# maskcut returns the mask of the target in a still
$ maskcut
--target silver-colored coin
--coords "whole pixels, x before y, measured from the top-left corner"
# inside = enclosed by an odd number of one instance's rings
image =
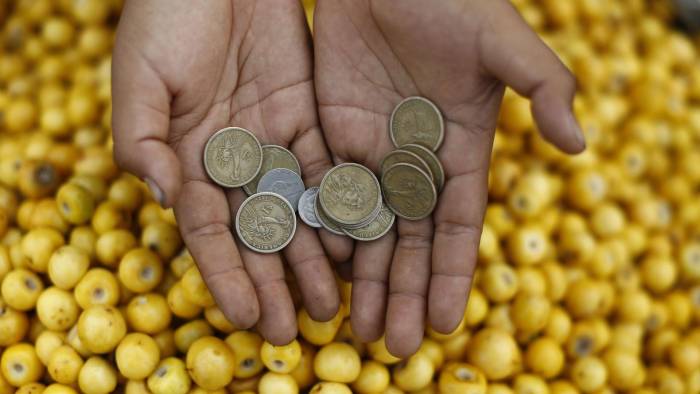
[[[204,147],[204,167],[209,177],[218,184],[226,188],[240,187],[251,181],[259,173],[262,163],[262,148],[256,137],[248,130],[238,127],[228,127],[218,131],[211,136]]]
[[[262,253],[272,253],[283,249],[292,239],[296,230],[296,216],[292,207],[286,199],[274,193],[265,192],[256,194],[247,198],[241,205],[237,213],[235,222],[237,234],[243,243],[252,250]]]
[[[370,241],[378,239],[384,236],[391,228],[395,220],[395,214],[383,203],[380,211],[376,218],[364,227],[356,229],[351,229],[343,228],[343,231],[350,237],[356,240],[363,241]]]
[[[291,151],[279,145],[262,145],[262,151],[263,155],[261,169],[253,180],[243,186],[244,191],[249,195],[256,194],[259,180],[270,170],[276,168],[287,168],[301,175],[301,170],[299,162]]]
[[[435,207],[437,202],[437,194],[435,186],[428,175],[418,167],[411,164],[399,163],[389,168],[382,177],[382,190],[386,204],[397,216],[409,220],[420,220],[430,215]]]
[[[344,236],[346,235],[342,230],[340,226],[327,216],[320,205],[319,199],[317,194],[314,204],[314,211],[317,218],[322,227],[328,231],[334,234]]]
[[[431,176],[438,192],[443,189],[445,182],[445,173],[441,163],[436,154],[424,146],[417,144],[407,144],[401,147],[408,152],[409,151],[419,156],[427,165]]]
[[[397,147],[401,147],[406,144],[411,143],[416,143],[427,147],[434,151],[438,149],[442,143],[444,136],[444,122],[441,113],[435,104],[423,97],[414,96],[406,98],[397,105],[391,115],[389,128],[390,134],[393,144]]]
[[[319,188],[314,186],[306,190],[301,196],[299,200],[298,207],[298,211],[299,215],[303,222],[312,227],[317,228],[321,228],[322,226],[317,217],[315,211],[315,203]]]
[[[268,171],[259,181],[257,189],[257,193],[266,192],[271,192],[282,196],[288,201],[295,210],[298,206],[299,199],[306,189],[300,176],[294,171],[284,168],[276,168]]]
[[[321,183],[318,198],[321,206],[330,219],[339,224],[352,226],[367,222],[374,216],[381,205],[381,191],[378,180],[368,168],[355,163],[344,163],[333,168],[327,172]]]

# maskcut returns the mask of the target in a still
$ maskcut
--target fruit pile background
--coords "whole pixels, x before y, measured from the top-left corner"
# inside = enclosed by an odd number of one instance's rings
[[[109,393],[292,393],[311,389],[315,393],[467,393],[471,394],[666,393],[700,393],[700,112],[700,59],[696,40],[673,27],[671,6],[663,0],[513,0],[514,5],[578,77],[580,92],[574,104],[589,146],[585,153],[571,158],[558,153],[536,135],[527,100],[507,91],[496,138],[489,182],[489,203],[479,253],[479,266],[464,320],[455,333],[443,336],[428,329],[419,353],[402,362],[389,355],[382,341],[362,345],[353,338],[348,320],[350,284],[341,282],[344,307],[331,322],[315,323],[300,309],[298,341],[275,349],[253,332],[235,330],[215,305],[180,238],[172,211],[159,208],[140,181],[118,171],[112,159],[110,137],[110,53],[121,0],[14,0],[0,5],[0,393]],[[313,2],[303,2],[310,16]]]

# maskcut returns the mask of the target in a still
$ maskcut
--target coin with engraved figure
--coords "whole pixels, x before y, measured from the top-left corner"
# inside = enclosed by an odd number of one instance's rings
[[[402,149],[398,149],[388,153],[383,159],[380,165],[380,171],[382,174],[390,167],[395,164],[400,163],[406,163],[415,165],[424,170],[432,178],[432,174],[428,165],[422,158],[415,153]]]
[[[296,216],[292,207],[284,198],[274,193],[265,192],[256,194],[247,198],[241,205],[237,213],[235,222],[237,234],[245,245],[256,252],[265,253],[272,253],[283,249],[292,239],[296,230]]]
[[[439,148],[443,140],[444,134],[444,124],[442,116],[438,108],[430,101],[422,97],[408,97],[398,104],[395,108],[390,119],[390,136],[395,147],[401,147],[406,144],[415,143],[425,146],[435,151]]]
[[[421,157],[427,165],[431,174],[438,191],[441,191],[444,186],[445,180],[445,174],[441,163],[437,156],[433,152],[421,145],[415,144],[405,144],[401,149],[409,151]]]
[[[239,187],[251,181],[259,172],[262,162],[262,149],[257,139],[250,131],[237,127],[229,127],[220,130],[210,137],[204,149],[204,166],[209,177],[218,184],[228,188]]]
[[[437,195],[435,187],[433,183],[425,172],[416,166],[410,164],[400,163],[389,168],[382,177],[382,190],[387,206],[398,216],[410,220],[420,220],[430,215],[435,207],[437,200]]]
[[[290,203],[295,211],[298,206],[299,199],[306,189],[300,176],[294,171],[284,168],[275,168],[268,171],[260,180],[257,187],[257,192],[271,192],[282,196]]]
[[[370,241],[378,239],[384,236],[391,228],[395,220],[395,214],[383,203],[382,207],[378,215],[368,224],[364,227],[356,229],[343,228],[343,231],[351,238],[361,241]]]
[[[320,205],[318,194],[314,203],[315,214],[319,222],[323,228],[330,232],[334,234],[343,236],[346,235],[342,230],[340,226],[327,216]]]
[[[299,215],[303,222],[312,227],[317,228],[321,228],[322,226],[317,217],[315,211],[315,203],[319,188],[314,186],[306,190],[301,196],[299,200],[298,207],[298,211]]]
[[[347,225],[351,226],[366,222],[372,218],[377,213],[381,203],[381,193],[379,183],[373,173],[365,167],[355,163],[346,163],[337,166],[328,171],[321,182],[318,198],[321,206],[330,219],[343,226]]]
[[[262,145],[262,162],[261,169],[253,180],[243,186],[244,191],[249,195],[255,194],[258,189],[258,184],[260,180],[269,170],[277,168],[286,168],[295,172],[299,175],[301,175],[301,169],[298,161],[292,152],[281,146],[275,145]]]

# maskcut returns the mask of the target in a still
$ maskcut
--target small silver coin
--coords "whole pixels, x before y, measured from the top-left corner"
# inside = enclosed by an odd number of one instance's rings
[[[303,222],[312,227],[317,228],[321,228],[322,226],[318,219],[316,215],[314,206],[319,189],[319,187],[311,187],[304,192],[301,196],[299,200],[298,207],[298,211],[299,215]]]
[[[320,200],[317,193],[316,198],[314,202],[314,206],[315,214],[323,228],[328,231],[336,235],[346,236],[341,227],[336,223],[331,220],[325,213],[320,205]]]
[[[300,176],[294,171],[284,168],[276,168],[267,172],[259,181],[257,189],[257,193],[266,192],[271,192],[280,195],[286,199],[296,211],[298,205],[299,199],[306,189]]]

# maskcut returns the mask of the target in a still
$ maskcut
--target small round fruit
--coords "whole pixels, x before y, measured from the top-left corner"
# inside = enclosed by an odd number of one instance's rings
[[[564,365],[565,357],[564,353],[559,343],[552,339],[547,337],[540,337],[528,345],[525,355],[525,364],[529,370],[545,378],[549,379],[557,376],[562,370]]]
[[[125,287],[131,291],[138,293],[144,293],[150,291],[160,283],[163,275],[163,268],[160,259],[156,254],[145,248],[138,248],[130,251],[123,256],[119,264],[118,276]]]
[[[69,245],[61,247],[54,252],[49,261],[48,266],[48,274],[51,281],[60,289],[69,290],[76,286],[77,284],[87,271],[90,265],[90,259],[87,253],[75,246]]]
[[[319,350],[314,361],[314,372],[319,379],[332,382],[347,383],[353,382],[359,376],[361,368],[361,361],[357,352],[351,345],[344,343],[338,343],[334,342],[324,346]]]
[[[155,369],[160,359],[160,350],[154,339],[147,335],[140,333],[130,333],[125,336],[116,348],[115,357],[117,366],[120,373],[127,378],[133,380],[139,380],[147,378]]]
[[[295,380],[290,375],[271,372],[267,372],[261,378],[258,385],[258,394],[299,394],[299,389]]]
[[[10,271],[3,280],[0,288],[0,292],[5,303],[14,309],[22,311],[26,311],[34,308],[40,295],[44,288],[42,281],[35,273],[25,269],[20,268]]]
[[[66,183],[59,188],[56,197],[56,201],[58,205],[60,213],[64,219],[70,223],[75,225],[87,223],[92,216],[95,209],[95,198],[90,192],[81,186],[75,183]]]
[[[549,394],[549,389],[545,380],[541,377],[537,375],[531,374],[520,374],[515,377],[513,384],[513,389],[516,394]]]
[[[438,384],[439,389],[441,394],[460,394],[464,393],[475,394],[485,394],[487,387],[486,377],[478,368],[472,365],[464,363],[449,363],[440,373]]]
[[[484,328],[474,335],[470,341],[467,353],[467,358],[469,362],[481,370],[489,380],[503,379],[511,376],[520,369],[522,361],[520,351],[513,337],[505,331],[495,328]]]
[[[119,283],[115,276],[108,270],[101,268],[93,268],[88,271],[78,283],[74,290],[74,295],[77,302],[81,308],[86,309],[92,306],[99,305],[107,305],[116,306],[119,300],[120,294]]]
[[[298,340],[294,340],[286,345],[280,346],[276,346],[266,341],[262,345],[260,351],[260,355],[263,363],[270,371],[280,373],[288,373],[295,369],[301,358],[301,348]]]
[[[224,341],[212,336],[207,336],[198,339],[192,344],[187,352],[186,366],[196,384],[208,390],[217,390],[228,385],[233,378],[236,364],[234,354]]]
[[[331,320],[324,322],[318,322],[313,320],[305,309],[301,309],[297,314],[297,318],[300,334],[310,343],[319,346],[327,344],[333,341],[343,321],[343,315],[340,310]]]
[[[29,320],[24,312],[16,310],[8,306],[0,298],[0,347],[6,347],[14,344],[22,340],[29,330]]]
[[[36,309],[37,315],[39,319],[48,329],[58,331],[63,331],[67,330],[74,325],[78,318],[80,311],[78,306],[73,296],[70,292],[55,287],[51,287],[42,292],[37,302]]]
[[[380,393],[385,391],[389,386],[391,379],[390,374],[386,366],[378,362],[371,360],[369,360],[362,363],[360,374],[352,384],[352,388],[357,392],[363,394]]]
[[[63,345],[54,350],[50,357],[47,365],[47,369],[52,379],[56,382],[69,385],[77,381],[79,373],[83,365],[83,360],[77,352],[71,347],[67,345]]]
[[[154,372],[148,377],[147,382],[148,389],[154,394],[187,394],[191,386],[191,380],[184,362],[176,357],[170,357],[160,361]]]
[[[175,344],[178,350],[182,353],[187,353],[191,345],[197,340],[203,337],[215,335],[210,325],[204,319],[199,319],[197,320],[193,320],[183,324],[174,331],[174,338]]]
[[[167,302],[170,309],[174,315],[186,319],[191,319],[197,316],[201,313],[202,307],[189,300],[185,295],[185,292],[181,281],[178,281],[172,285],[167,294]]]
[[[429,385],[432,380],[433,375],[435,371],[432,361],[424,354],[420,353],[416,353],[396,366],[393,371],[393,382],[401,389],[405,391],[415,391],[420,390]]]
[[[202,307],[207,307],[214,306],[215,302],[196,266],[191,266],[181,278],[182,287],[185,297],[191,302]]]
[[[603,387],[607,380],[607,370],[605,364],[598,358],[594,356],[581,357],[573,363],[569,372],[572,381],[583,393],[591,393]]]
[[[98,354],[110,352],[115,348],[126,334],[127,329],[125,321],[120,311],[114,307],[103,305],[96,305],[88,308],[81,314],[78,323],[78,334],[82,342],[89,351]]]
[[[7,381],[13,386],[18,387],[28,383],[37,382],[43,374],[44,368],[35,351],[34,347],[26,343],[20,343],[11,346],[5,349],[0,358],[0,370]]]
[[[86,361],[80,371],[78,378],[78,383],[81,391],[87,394],[105,394],[113,392],[116,388],[117,384],[117,373],[113,366],[103,358],[97,356],[93,356]]]
[[[309,394],[353,394],[349,387],[345,384],[336,382],[319,382],[310,389]]]
[[[161,294],[152,293],[135,296],[129,303],[126,310],[126,318],[129,325],[133,330],[149,334],[156,334],[166,329],[170,324],[172,316],[166,300]]]
[[[225,340],[226,344],[231,348],[235,356],[237,363],[234,373],[234,377],[238,379],[245,379],[257,375],[264,367],[261,357],[261,348],[263,344],[263,340],[258,333],[247,331],[236,331],[228,336]]]

